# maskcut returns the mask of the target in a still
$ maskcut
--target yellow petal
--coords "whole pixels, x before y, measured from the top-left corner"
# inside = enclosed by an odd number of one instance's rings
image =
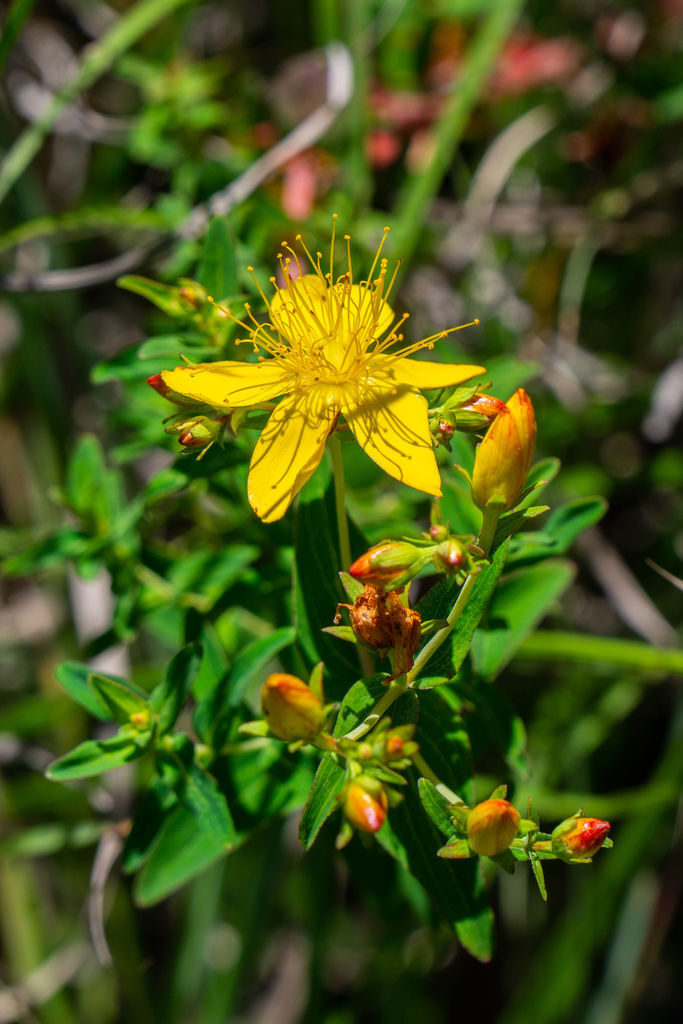
[[[514,508],[524,483],[525,476],[522,447],[515,418],[507,407],[497,415],[476,451],[472,480],[472,496],[478,507],[483,510],[491,502],[502,501],[507,509]]]
[[[423,397],[404,388],[394,394],[389,383],[346,391],[342,411],[358,442],[368,455],[389,475],[410,486],[436,496],[441,496],[440,478],[428,425],[428,404]]]
[[[526,392],[520,388],[513,395],[506,404],[516,423],[519,435],[522,452],[523,462],[522,475],[525,482],[530,468],[534,453],[536,437],[536,424],[533,406]]]
[[[179,367],[171,371],[162,371],[161,376],[164,383],[176,393],[217,408],[243,407],[267,401],[290,389],[292,382],[292,375],[274,359],[252,364],[230,361],[202,364],[195,366]]]
[[[251,461],[248,480],[248,495],[251,506],[262,521],[271,522],[282,517],[295,496],[311,476],[322,458],[327,437],[338,413],[338,406],[328,400],[329,396],[324,389],[310,389],[304,392],[296,392],[282,400],[271,415],[257,442]]]
[[[457,385],[475,376],[485,373],[485,368],[477,365],[441,363],[407,358],[403,358],[387,364],[386,373],[398,383],[406,384],[415,389],[433,389]]]

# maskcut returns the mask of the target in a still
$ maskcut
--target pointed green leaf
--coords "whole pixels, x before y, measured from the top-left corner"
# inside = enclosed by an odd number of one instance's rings
[[[129,721],[132,714],[148,711],[148,700],[147,695],[123,679],[116,679],[96,673],[91,673],[88,678],[88,685],[103,706],[107,709],[108,717],[120,724],[125,724]]]
[[[152,303],[158,308],[171,317],[182,317],[186,315],[187,311],[180,299],[178,287],[169,286],[145,277],[137,275],[127,275],[117,279],[116,284],[123,289],[139,295]]]
[[[444,846],[437,851],[437,856],[445,860],[454,859],[461,860],[471,858],[473,854],[466,839],[461,839],[453,838]]]
[[[67,693],[91,714],[101,720],[106,721],[110,719],[109,709],[101,700],[97,692],[88,685],[88,680],[92,673],[92,668],[85,664],[73,661],[65,661],[58,666],[55,672],[57,680]],[[124,682],[117,677],[107,677],[118,682]]]
[[[493,915],[489,906],[477,859],[463,860],[444,860],[437,856],[440,840],[435,828],[423,813],[416,785],[410,785],[401,804],[394,808],[376,838],[391,855],[397,858],[424,887],[439,912],[444,915],[454,929],[460,941],[473,956],[485,962],[492,957],[494,939],[494,926]],[[401,851],[397,857],[397,842]],[[389,841],[389,832],[394,837]]]
[[[200,644],[192,643],[183,648],[173,657],[166,670],[163,682],[153,690],[150,696],[151,709],[159,716],[158,726],[159,732],[163,734],[173,727],[188,696],[201,662],[203,652]]]
[[[222,217],[214,217],[211,221],[204,242],[201,259],[197,273],[197,279],[206,289],[208,295],[218,302],[228,297],[236,295],[238,291],[237,266],[234,241],[226,219]]]
[[[509,540],[497,549],[490,564],[481,570],[477,577],[472,591],[454,630],[448,639],[429,661],[426,668],[431,676],[454,676],[462,664],[468,652],[476,629],[482,617],[504,567],[509,545]],[[445,618],[451,610],[460,591],[460,586],[451,580],[444,580],[438,584],[418,603],[417,608],[423,619]]]
[[[540,565],[512,573],[504,579],[492,599],[484,625],[477,630],[472,643],[472,656],[476,673],[486,678],[494,677],[514,656],[517,649],[570,584],[574,575],[574,568],[570,563],[560,560],[550,560]]]
[[[431,782],[421,777],[418,781],[418,792],[423,808],[433,823],[446,838],[452,837],[456,831],[456,826],[448,810],[448,804],[445,798],[439,793]]]
[[[160,777],[155,777],[148,789],[144,794],[135,814],[132,825],[124,846],[121,863],[124,872],[132,873],[140,869],[149,856],[157,836],[172,808],[178,804],[178,798]]]
[[[142,906],[151,906],[181,887],[211,864],[225,856],[229,850],[213,833],[198,829],[195,815],[184,806],[178,806],[167,816],[152,846],[145,864],[136,881],[134,892],[136,903]]]
[[[307,850],[311,847],[324,823],[338,806],[337,796],[344,788],[346,777],[345,765],[332,754],[326,752],[319,765],[299,825],[299,839]],[[357,682],[350,688],[341,705],[333,733],[336,738],[343,736],[363,720],[386,691],[385,675],[378,674]],[[393,716],[400,715],[400,702],[408,695],[404,694],[392,708]],[[410,693],[409,698],[414,701],[414,695]]]
[[[227,849],[231,849],[237,838],[234,824],[225,796],[220,792],[216,780],[193,761],[183,774],[183,787],[179,797],[193,813],[200,828],[211,835]]]
[[[264,682],[265,678],[264,672],[267,666],[280,652],[294,642],[296,635],[293,627],[283,627],[264,637],[250,642],[235,659],[229,670],[206,698],[199,701],[194,716],[193,721],[198,733],[203,740],[218,749],[226,741],[234,712],[240,705],[248,688],[256,681]]]
[[[67,754],[53,762],[46,771],[47,778],[57,781],[64,781],[98,775],[141,757],[146,753],[145,748],[128,737],[118,735],[102,741],[86,740]]]

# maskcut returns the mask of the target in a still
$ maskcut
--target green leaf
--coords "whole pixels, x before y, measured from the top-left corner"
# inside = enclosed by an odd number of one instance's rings
[[[211,221],[205,238],[201,259],[197,273],[197,280],[206,288],[208,295],[218,302],[228,297],[236,295],[238,291],[237,267],[234,242],[226,219],[222,217],[214,217]]]
[[[47,777],[55,781],[64,781],[98,775],[141,757],[145,754],[146,749],[129,737],[118,735],[101,741],[89,740],[83,742],[67,754],[53,762],[46,771]]]
[[[145,340],[137,349],[137,359],[142,360],[165,358],[169,358],[179,362],[181,352],[186,352],[190,346],[193,360],[208,358],[215,352],[214,346],[205,344],[205,338],[200,334],[193,334],[189,331],[181,334],[167,334],[154,336]]]
[[[347,596],[350,602],[355,602],[356,598],[364,591],[364,584],[357,580],[347,572],[343,571],[339,573],[340,580]]]
[[[437,856],[444,859],[453,859],[462,860],[472,857],[472,852],[466,839],[462,839],[452,838],[449,842],[437,851]]]
[[[279,652],[292,644],[296,637],[293,627],[283,627],[266,636],[253,641],[245,647],[235,660],[227,673],[205,699],[200,700],[195,711],[193,722],[200,737],[216,749],[220,748],[227,738],[232,716],[242,701],[249,686],[263,675],[265,667],[274,659]]]
[[[19,552],[4,559],[2,565],[3,572],[12,576],[22,576],[54,569],[63,569],[66,561],[79,559],[98,550],[100,544],[84,533],[65,526],[53,534],[37,541]]]
[[[89,518],[92,508],[93,496],[105,477],[107,470],[101,446],[97,438],[92,435],[82,435],[77,442],[68,464],[65,492],[70,506],[80,515]]]
[[[655,648],[646,643],[627,639],[594,636],[563,631],[541,630],[526,638],[518,652],[520,657],[537,659],[608,664],[640,669],[655,676],[665,676],[672,673],[683,674],[683,649]]]
[[[533,872],[540,894],[545,903],[547,901],[548,897],[541,860],[535,852],[530,852],[529,859],[530,860]]]
[[[183,784],[180,798],[196,817],[197,823],[202,830],[210,834],[227,849],[231,849],[236,840],[236,831],[225,796],[220,792],[216,780],[207,772],[192,761],[183,773]]]
[[[159,733],[163,734],[173,727],[188,696],[202,659],[203,652],[200,644],[192,643],[183,648],[173,657],[166,670],[163,682],[153,690],[150,696],[151,709],[159,716],[158,725]]]
[[[107,706],[102,702],[98,694],[88,684],[88,680],[92,673],[92,668],[85,664],[73,661],[67,661],[60,664],[55,671],[56,678],[67,693],[91,714],[102,721],[108,721],[110,717]],[[108,679],[123,683],[123,680],[109,675]]]
[[[549,507],[542,505],[516,509],[506,513],[500,517],[496,528],[492,547],[495,549],[502,544],[504,540],[516,533],[527,523],[548,511]]]
[[[492,684],[485,684],[479,680],[470,681],[459,678],[444,693],[444,699],[456,699],[465,704],[475,714],[466,714],[464,720],[475,751],[475,761],[480,753],[485,753],[493,740],[512,771],[521,778],[529,778],[531,769],[526,746],[526,730],[522,719],[517,715],[506,697]]]
[[[356,652],[353,648],[322,632],[322,628],[332,624],[339,601],[344,599],[343,592],[338,582],[340,564],[337,546],[337,524],[332,488],[325,484],[325,467],[321,467],[301,492],[294,525],[296,555],[294,589],[294,624],[299,642],[310,664],[323,660],[329,677],[329,690],[332,698],[338,698],[345,692],[349,680],[357,676],[359,664]],[[355,549],[364,550],[369,546],[356,532],[351,538]]]
[[[259,550],[255,545],[232,544],[223,551],[200,550],[187,554],[170,568],[167,574],[168,581],[180,594],[191,590],[206,597],[207,609],[224,596],[227,590],[236,582],[245,583],[245,568],[259,556]]]
[[[439,779],[468,802],[473,798],[471,753],[469,737],[460,714],[454,706],[446,687],[421,692],[419,696],[419,716],[415,737],[420,747],[421,754]]]
[[[424,778],[418,778],[418,793],[424,809],[430,819],[440,832],[447,838],[451,838],[456,832],[456,826],[448,810],[448,804],[445,798],[439,793],[431,782]]]
[[[158,355],[154,358],[147,356],[144,360],[140,358],[138,344],[126,347],[110,358],[96,364],[91,371],[91,379],[94,384],[100,384],[112,381],[132,382],[141,381],[167,367],[168,357],[164,355]]]
[[[132,714],[148,711],[148,700],[147,695],[123,679],[116,679],[96,673],[91,673],[87,681],[88,685],[108,712],[108,717],[120,724],[125,724],[129,721]]]
[[[503,569],[510,542],[505,542],[496,551],[490,564],[481,570],[477,577],[472,591],[454,630],[448,639],[429,661],[427,666],[430,676],[455,676],[470,648],[475,631],[483,615]],[[460,591],[460,586],[451,580],[444,580],[436,585],[416,606],[423,619],[445,618],[451,610]]]
[[[116,284],[123,289],[139,295],[152,303],[158,308],[171,317],[186,317],[187,309],[180,300],[178,287],[171,286],[137,275],[127,275],[117,279]]]
[[[187,807],[179,806],[167,816],[151,847],[146,863],[136,881],[134,892],[136,903],[142,906],[150,906],[160,901],[227,854],[227,847],[212,833],[198,829],[196,816]]]
[[[541,565],[517,571],[505,577],[495,594],[488,610],[484,626],[478,629],[473,639],[472,653],[475,672],[485,678],[492,678],[513,658],[517,649],[572,581],[575,569],[570,563],[560,560],[550,560]]]
[[[331,626],[323,627],[323,632],[338,639],[355,644],[358,644],[358,639],[352,627],[340,625],[338,626]]]
[[[583,497],[560,506],[551,513],[541,532],[526,534],[516,539],[514,551],[509,562],[515,565],[529,565],[549,556],[566,553],[581,532],[598,522],[606,514],[607,502],[601,497]]]
[[[299,840],[307,850],[313,845],[324,823],[338,806],[337,797],[344,788],[346,777],[345,767],[331,754],[326,753],[318,766],[309,795],[303,810],[299,825]]]
[[[530,504],[530,500],[536,500],[536,498],[542,491],[546,485],[555,479],[561,467],[561,463],[559,459],[555,457],[547,457],[532,465],[526,481],[526,488],[534,486],[534,491],[528,497],[525,504]]]
[[[131,873],[138,870],[149,857],[157,836],[171,809],[178,805],[178,798],[162,779],[156,776],[143,796],[135,814],[130,832],[126,840],[122,854],[122,868],[124,872]]]
[[[318,754],[304,748],[291,755],[280,742],[268,742],[257,749],[246,751],[238,756],[226,756],[216,768],[216,774],[223,780],[223,762],[231,785],[231,804],[240,829],[251,829],[259,827],[267,818],[301,809],[305,802],[312,783]]]
[[[494,924],[477,859],[462,861],[447,861],[439,858],[436,853],[441,844],[433,825],[424,815],[416,785],[412,784],[406,792],[404,801],[392,810],[387,820],[376,836],[381,845],[405,867],[423,886],[437,908],[448,920],[463,945],[474,957],[485,962],[492,957],[494,938]],[[398,857],[396,843],[400,844]]]
[[[299,825],[299,839],[307,850],[312,846],[323,824],[338,806],[337,796],[344,788],[346,777],[345,766],[332,754],[326,752],[319,765]],[[363,720],[386,691],[385,675],[378,674],[354,683],[342,702],[333,732],[336,738],[343,736]],[[397,701],[392,710],[394,719],[401,703],[403,697]],[[414,700],[414,694],[409,697]]]
[[[203,651],[203,656],[199,672],[193,683],[193,695],[198,702],[205,701],[220,683],[228,670],[228,661],[224,650],[211,623],[205,620],[201,624],[197,638],[201,644]],[[188,639],[195,639],[194,632]]]

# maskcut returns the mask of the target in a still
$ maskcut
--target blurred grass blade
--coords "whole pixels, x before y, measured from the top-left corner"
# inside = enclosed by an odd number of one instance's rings
[[[68,83],[56,94],[40,116],[27,128],[8,152],[0,168],[0,203],[37,154],[45,137],[51,130],[62,112],[79,94],[88,88],[111,67],[113,63],[155,25],[190,0],[143,0],[121,16],[112,27],[97,43],[88,47],[77,71]]]

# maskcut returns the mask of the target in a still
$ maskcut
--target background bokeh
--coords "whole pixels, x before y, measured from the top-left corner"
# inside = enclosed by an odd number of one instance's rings
[[[249,1022],[326,1024],[377,1021],[623,1024],[669,1022],[679,999],[681,834],[677,808],[683,771],[680,636],[683,482],[682,236],[683,2],[600,3],[595,0],[320,0],[290,4],[180,0],[16,0],[3,5],[0,206],[0,552],[6,560],[0,595],[0,979],[0,1022]],[[496,683],[526,724],[531,775],[513,780],[520,807],[530,794],[543,815],[555,821],[577,810],[612,820],[615,846],[586,868],[548,867],[549,903],[544,906],[525,872],[494,882],[499,947],[492,964],[480,965],[461,950],[418,886],[379,850],[353,843],[340,858],[330,829],[306,857],[296,841],[296,816],[265,824],[249,843],[158,906],[140,909],[115,861],[137,789],[131,768],[86,785],[62,786],[42,778],[47,763],[92,732],[92,722],[59,691],[53,668],[65,657],[87,659],[148,684],[173,651],[190,586],[230,657],[264,611],[240,604],[239,579],[264,535],[230,506],[242,469],[211,492],[201,469],[193,500],[163,499],[136,526],[147,557],[127,584],[129,544],[104,506],[85,528],[59,498],[78,437],[94,433],[120,476],[120,516],[152,475],[175,459],[176,442],[162,433],[163,404],[143,380],[172,362],[194,327],[115,285],[118,275],[135,272],[171,285],[198,274],[206,225],[202,204],[222,195],[245,294],[253,292],[248,263],[267,281],[279,243],[301,231],[314,249],[326,247],[334,211],[362,263],[389,224],[388,254],[403,258],[397,304],[409,311],[415,338],[476,316],[482,324],[440,344],[442,356],[487,364],[500,398],[524,384],[537,407],[539,456],[561,459],[549,504],[599,494],[609,507],[574,547],[575,582]],[[388,487],[377,501],[374,470],[360,454],[348,458],[355,517],[373,539],[407,529],[424,505]],[[240,545],[233,572],[207,583],[209,563],[188,565],[193,550],[219,550],[226,540]],[[280,602],[290,566],[286,549],[279,562],[259,553],[271,583],[263,607]],[[479,746],[483,774],[497,781],[484,734]],[[97,538],[88,548],[63,533],[77,528]],[[97,481],[81,496],[84,510],[96,506]],[[164,585],[181,596],[169,611]],[[212,452],[217,472],[231,455]],[[186,566],[169,579],[161,566]]]

